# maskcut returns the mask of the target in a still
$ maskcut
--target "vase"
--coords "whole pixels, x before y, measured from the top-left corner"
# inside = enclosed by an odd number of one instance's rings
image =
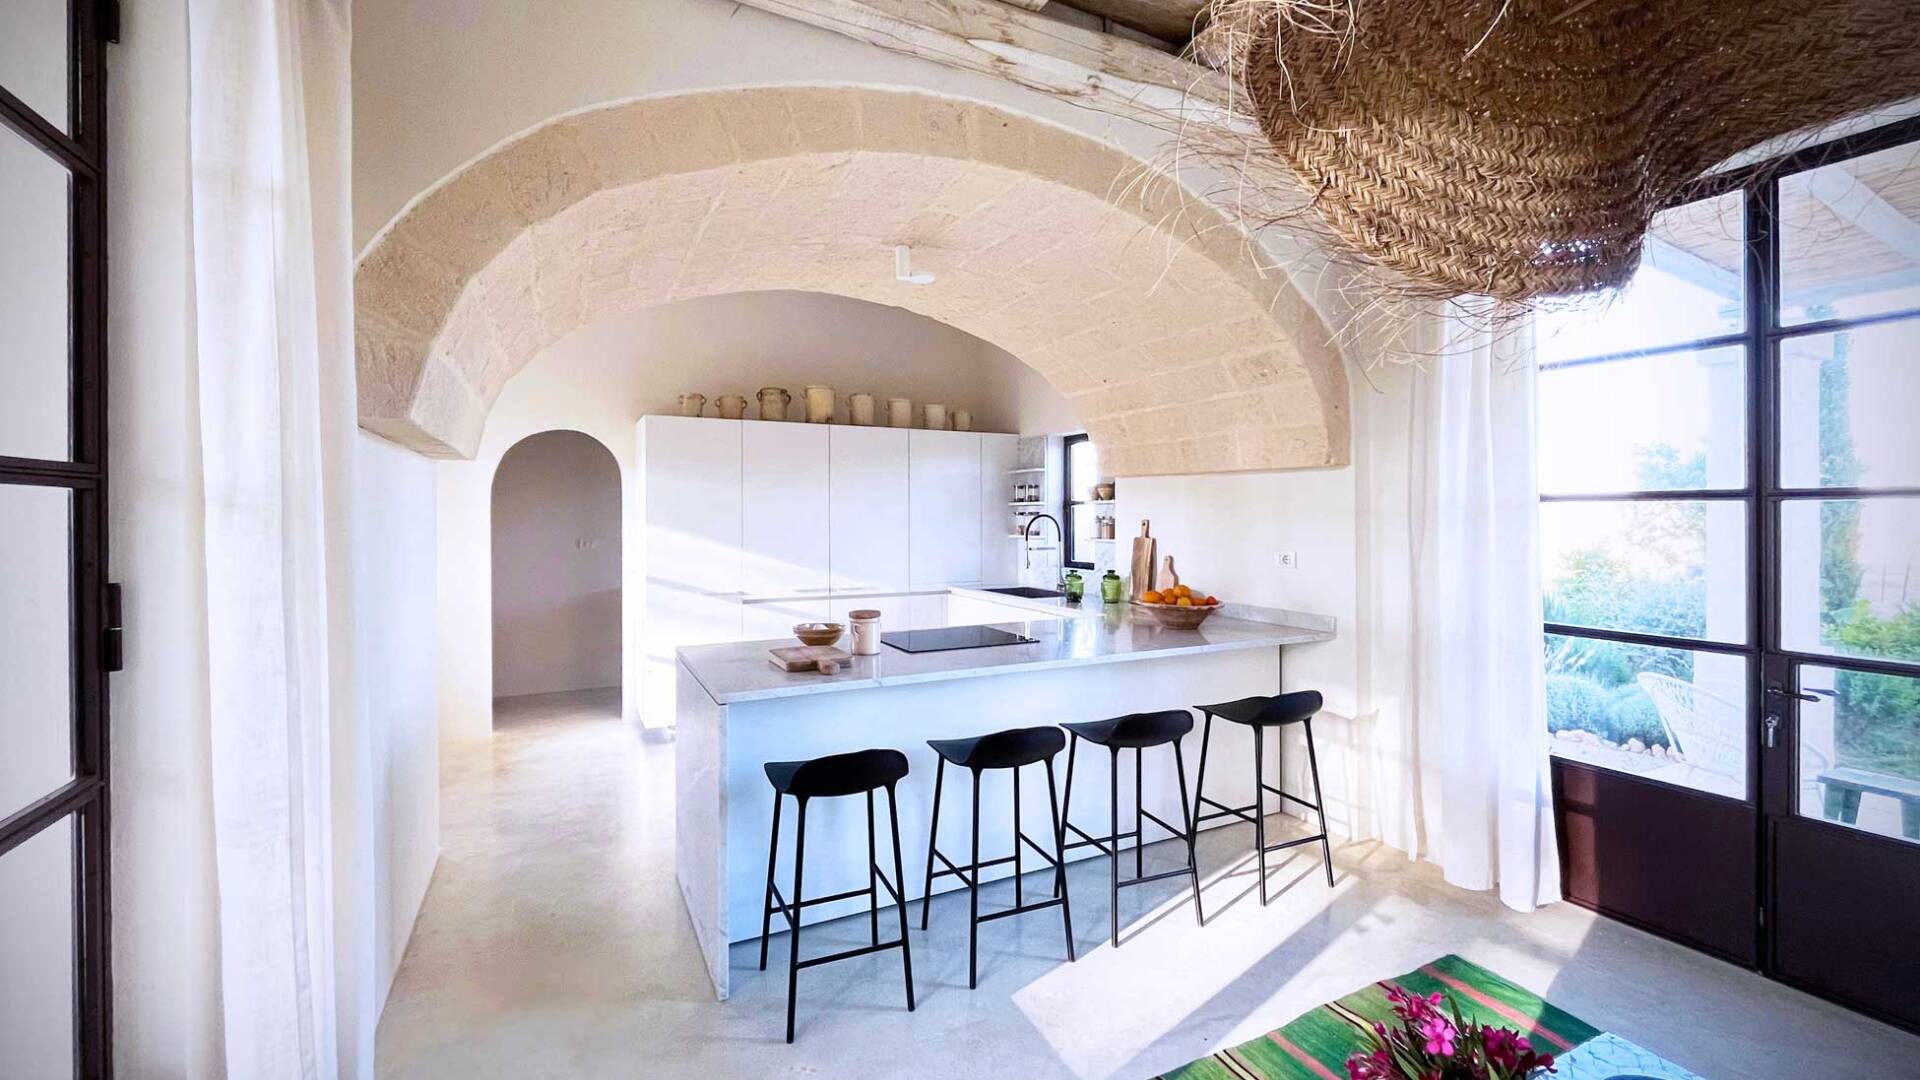
[[[761,389],[758,393],[760,419],[770,421],[782,421],[786,419],[787,408],[792,396],[782,388],[768,387]]]
[[[973,423],[970,411],[965,409],[955,409],[951,415],[952,430],[962,432],[968,432],[972,430]]]
[[[721,418],[736,420],[743,419],[747,405],[747,401],[744,397],[737,395],[724,395],[716,400],[716,408]]]
[[[873,426],[875,415],[875,399],[871,393],[858,392],[850,395],[848,399],[849,413],[849,423],[859,426]]]
[[[948,424],[945,405],[940,403],[927,403],[922,406],[923,427],[929,430],[948,430]]]
[[[832,423],[835,408],[835,392],[831,386],[812,385],[804,388],[805,414],[808,423]]]
[[[887,413],[888,417],[888,426],[896,428],[911,428],[913,423],[912,414],[912,406],[910,400],[902,398],[893,398],[888,401]]]
[[[706,399],[704,395],[696,393],[687,393],[679,396],[678,401],[679,415],[686,417],[699,417],[704,410]]]

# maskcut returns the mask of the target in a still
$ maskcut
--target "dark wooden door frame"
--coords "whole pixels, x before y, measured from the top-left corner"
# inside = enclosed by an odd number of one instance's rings
[[[1547,631],[1650,645],[1743,654],[1748,658],[1748,799],[1735,800],[1557,758],[1552,763],[1564,891],[1569,901],[1743,966],[1900,1027],[1920,1031],[1914,1020],[1781,971],[1777,918],[1770,917],[1784,886],[1776,856],[1787,830],[1879,852],[1894,860],[1917,860],[1920,854],[1908,843],[1802,817],[1797,812],[1799,721],[1795,676],[1800,665],[1831,666],[1920,677],[1920,664],[1856,659],[1786,650],[1781,644],[1780,506],[1795,499],[1920,495],[1920,487],[1790,489],[1779,484],[1779,357],[1782,340],[1915,317],[1916,311],[1781,326],[1776,298],[1780,297],[1779,177],[1920,140],[1920,117],[1913,117],[1702,180],[1675,202],[1679,205],[1738,191],[1744,194],[1746,328],[1737,334],[1645,351],[1653,353],[1742,344],[1747,364],[1748,478],[1740,496],[1748,505],[1748,633],[1743,647],[1549,624]],[[1676,800],[1722,817],[1720,836],[1749,835],[1751,879],[1731,885],[1735,894],[1752,897],[1751,949],[1738,930],[1719,942],[1666,921],[1613,907],[1596,895],[1579,895],[1592,879],[1634,869],[1575,866],[1574,855],[1594,855],[1594,816],[1604,801],[1631,825],[1646,807]],[[1779,720],[1779,749],[1766,746],[1762,724],[1769,715]],[[1699,498],[1700,492],[1645,492],[1619,498]],[[1736,821],[1742,810],[1752,821],[1743,829]],[[1671,874],[1663,864],[1653,876]]]
[[[70,818],[74,822],[75,1075],[90,1080],[112,1075],[111,1030],[108,672],[118,661],[118,596],[106,581],[107,565],[107,160],[104,53],[106,43],[118,33],[116,4],[73,0],[68,6],[69,134],[0,86],[0,124],[65,167],[71,176],[68,273],[72,323],[70,345],[70,461],[0,457],[0,484],[57,487],[71,492],[73,557],[72,639],[73,677],[72,739],[74,776],[67,784],[0,820],[0,856],[33,836]]]

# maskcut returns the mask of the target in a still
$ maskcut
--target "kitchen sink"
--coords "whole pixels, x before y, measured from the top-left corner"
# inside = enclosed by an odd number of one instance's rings
[[[1020,586],[1018,587],[1008,587],[990,588],[982,591],[1003,595],[1028,599],[1042,599],[1061,598],[1065,596],[1064,592],[1032,587]]]

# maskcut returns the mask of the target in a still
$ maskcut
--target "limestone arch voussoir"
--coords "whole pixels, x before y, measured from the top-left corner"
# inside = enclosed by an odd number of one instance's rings
[[[1258,270],[1244,231],[1217,210],[1123,150],[1063,127],[983,102],[908,90],[843,85],[733,88],[637,99],[558,116],[498,146],[419,196],[370,243],[355,268],[356,354],[361,426],[430,457],[471,458],[498,393],[538,352],[580,326],[622,312],[715,293],[778,289],[830,292],[906,308],[969,332],[1020,357],[1069,399],[1117,476],[1330,466],[1348,461],[1348,389],[1340,356],[1317,312],[1283,275]],[[930,287],[895,282],[890,254],[895,243],[912,244],[916,265],[939,276]]]

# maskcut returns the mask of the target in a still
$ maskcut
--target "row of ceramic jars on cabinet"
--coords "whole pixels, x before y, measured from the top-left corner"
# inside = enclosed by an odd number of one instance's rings
[[[803,392],[803,413],[789,417],[792,396],[783,388],[767,387],[758,392],[759,419],[772,421],[801,420],[812,423],[835,423],[836,397],[834,389],[826,386],[807,386]],[[972,431],[972,416],[968,410],[959,408],[949,411],[943,403],[923,403],[919,409],[920,427],[932,430]],[[857,392],[847,396],[847,423],[859,426],[873,426],[877,419],[877,398],[869,393]],[[916,426],[913,404],[906,398],[889,398],[885,403],[886,427],[909,428]],[[713,404],[722,419],[744,419],[748,404],[746,399],[738,395],[722,395]],[[678,405],[681,416],[696,417],[704,415],[707,399],[701,393],[680,394]]]

